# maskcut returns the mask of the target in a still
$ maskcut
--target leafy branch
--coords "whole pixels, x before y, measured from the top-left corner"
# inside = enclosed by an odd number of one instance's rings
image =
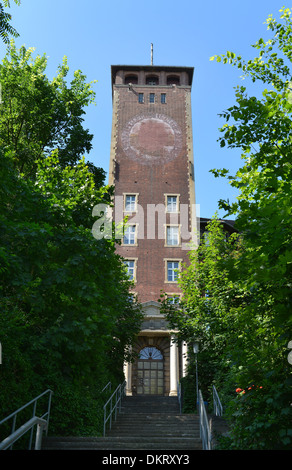
[[[2,39],[5,44],[9,44],[9,36],[11,36],[15,38],[19,36],[19,34],[14,27],[11,26],[10,22],[12,18],[11,14],[8,13],[4,11],[4,8],[2,3],[0,3],[0,35]],[[3,0],[4,6],[6,7],[10,7],[10,1],[8,0]],[[14,0],[14,2],[18,5],[20,5],[20,0]]]

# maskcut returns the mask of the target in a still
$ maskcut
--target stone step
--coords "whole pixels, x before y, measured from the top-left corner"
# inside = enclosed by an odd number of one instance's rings
[[[153,432],[149,431],[142,431],[138,434],[141,439],[145,437],[151,437],[156,438],[154,437],[173,438],[182,438],[180,437],[189,438],[198,438],[199,436],[199,431],[195,432],[194,431],[188,432],[180,431],[182,432],[161,432],[163,431],[158,432],[158,431]],[[121,437],[122,433],[124,437],[130,438],[135,436],[129,432],[124,432],[124,430],[113,430],[113,431],[109,433],[108,437]]]
[[[200,438],[176,438],[150,437],[141,439],[141,437],[112,437],[47,437],[43,439],[42,450],[113,450],[117,449],[124,450],[193,450],[200,450],[202,447]]]
[[[131,422],[133,423],[128,422],[126,423],[120,422],[116,423],[112,423],[112,426],[111,431],[118,429],[124,428],[125,429],[132,429],[132,434],[136,434],[137,430],[140,432],[144,430],[159,430],[161,431],[159,432],[172,430],[173,432],[176,431],[180,432],[181,431],[186,430],[188,431],[193,429],[194,430],[198,428],[197,424],[196,423],[188,425],[189,426],[177,426],[175,422],[173,425],[167,425],[163,423],[159,424],[155,423],[156,424],[152,424],[150,423],[146,424],[134,421]],[[177,428],[176,430],[173,428]]]
[[[109,431],[111,435],[121,433],[129,435],[136,434],[138,429],[140,434],[153,433],[160,433],[161,435],[170,434],[179,435],[183,433],[196,434],[199,432],[199,427],[198,416],[194,415],[177,415],[149,414],[131,414],[127,415],[119,415],[116,421],[112,422],[112,429]]]
[[[125,412],[146,413],[144,412],[152,413],[156,412],[157,413],[175,414],[179,414],[179,406],[177,400],[174,402],[160,401],[156,403],[152,401],[147,402],[143,403],[138,400],[133,400],[133,402],[124,400],[121,407],[121,413]]]
[[[121,412],[117,414],[117,419],[112,421],[112,426],[110,430],[108,429],[105,437],[44,437],[42,448],[48,450],[58,449],[69,450],[83,450],[87,449],[104,450],[113,450],[117,449],[128,450],[193,450],[202,449],[201,440],[199,436],[199,422],[198,415],[190,414],[191,415],[179,414],[179,409],[177,397],[147,396],[137,396],[123,398]]]
[[[127,412],[123,413],[118,413],[117,416],[124,420],[128,418],[129,419],[133,419],[134,416],[137,420],[150,419],[160,421],[158,420],[165,421],[173,421],[180,420],[181,422],[192,421],[198,420],[198,415],[194,414],[178,414],[172,413],[174,414],[152,413],[140,413]]]

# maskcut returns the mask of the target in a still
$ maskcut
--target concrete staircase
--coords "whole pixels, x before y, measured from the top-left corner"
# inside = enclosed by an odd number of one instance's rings
[[[198,415],[190,414],[179,414],[178,397],[146,396],[137,396],[133,397],[126,397],[123,399],[121,412],[118,416],[116,421],[112,424],[112,429],[108,431],[106,437],[70,437],[58,438],[50,437],[44,438],[42,448],[46,450],[53,450],[57,449],[64,450],[113,450],[117,449],[122,450],[201,450],[202,448],[201,441],[199,435],[199,420]]]

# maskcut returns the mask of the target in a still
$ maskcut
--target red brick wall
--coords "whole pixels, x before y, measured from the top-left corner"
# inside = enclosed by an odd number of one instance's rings
[[[165,283],[165,258],[180,259],[186,263],[188,259],[187,250],[176,247],[165,247],[165,239],[158,239],[158,218],[156,214],[156,239],[147,239],[147,204],[165,204],[165,194],[179,194],[180,204],[190,204],[189,195],[189,181],[190,167],[188,153],[188,122],[186,114],[186,97],[190,92],[190,87],[162,86],[133,86],[130,90],[128,86],[114,86],[115,91],[118,95],[117,107],[114,111],[117,115],[116,143],[114,175],[115,195],[120,197],[124,193],[138,193],[138,204],[144,208],[144,239],[138,239],[138,246],[117,246],[117,252],[125,258],[138,258],[135,289],[140,302],[152,300],[158,301],[161,289],[168,293],[176,293],[181,292],[176,284]],[[155,93],[156,100],[154,104],[149,104],[149,93]],[[166,93],[166,104],[160,104],[160,93]],[[138,93],[144,93],[144,103],[138,103]],[[141,222],[138,228],[138,234],[141,233]],[[165,221],[169,223],[169,213]],[[189,224],[188,230],[192,229]]]

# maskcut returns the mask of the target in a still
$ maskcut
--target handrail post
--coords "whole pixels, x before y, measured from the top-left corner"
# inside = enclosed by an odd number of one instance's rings
[[[182,412],[182,399],[181,388],[182,390],[181,386],[181,383],[177,382],[177,393],[179,405],[180,415]]]
[[[211,433],[208,420],[207,414],[204,403],[202,395],[201,390],[199,390],[199,410],[200,432],[200,437],[202,441],[202,444],[203,450],[211,450]]]
[[[33,437],[34,425],[31,429],[30,436],[29,445],[28,449],[31,450],[32,445],[32,441]],[[37,399],[34,403],[32,415],[32,417],[33,419],[36,415],[36,411]]]
[[[48,427],[41,423],[38,423],[37,426],[36,437],[35,446],[35,450],[41,450],[42,436],[42,434],[45,426],[46,429]]]
[[[48,433],[48,428],[50,412],[51,404],[52,390],[47,390],[41,394],[12,413],[4,419],[0,421],[0,425],[12,418],[12,427],[10,435],[2,441],[0,443],[0,449],[8,448],[12,449],[14,443],[23,435],[30,431],[30,436],[28,448],[31,450],[32,446],[33,433],[34,427],[37,423],[37,440],[35,443],[36,449],[40,449],[41,445],[42,433],[45,428]],[[16,420],[19,413],[30,405],[33,404],[32,418],[22,425],[16,430]],[[49,393],[48,407],[46,412],[40,417],[36,417],[36,413],[37,401],[43,396],[48,393]]]
[[[49,424],[50,416],[51,407],[52,395],[53,393],[50,389],[49,396],[48,406],[47,413],[47,421],[46,432],[46,436],[48,433]]]
[[[11,433],[12,435],[15,431],[16,425],[17,413],[17,411],[13,418]],[[10,446],[10,450],[12,450],[13,444]]]
[[[120,383],[116,390],[115,399],[115,419],[116,421],[117,413],[117,409],[118,399],[120,388]]]
[[[121,409],[121,404],[122,396],[125,386],[125,380],[122,385],[120,383],[107,401],[104,406],[104,421],[103,434],[105,437],[106,429],[106,424],[109,419],[109,425],[111,430],[112,422],[112,418],[113,410],[115,413],[115,420],[117,417],[117,412],[122,410]],[[107,415],[107,405],[110,404],[110,408],[108,416]],[[113,399],[114,401],[114,406],[113,403]]]
[[[121,407],[122,393],[122,388],[121,386],[119,393],[119,412],[121,412]]]
[[[223,407],[220,400],[218,393],[215,386],[214,385],[212,386],[213,390],[213,400],[215,415],[218,416],[222,416],[223,414]]]
[[[110,428],[111,430],[112,416],[112,399],[111,397],[110,406]]]

